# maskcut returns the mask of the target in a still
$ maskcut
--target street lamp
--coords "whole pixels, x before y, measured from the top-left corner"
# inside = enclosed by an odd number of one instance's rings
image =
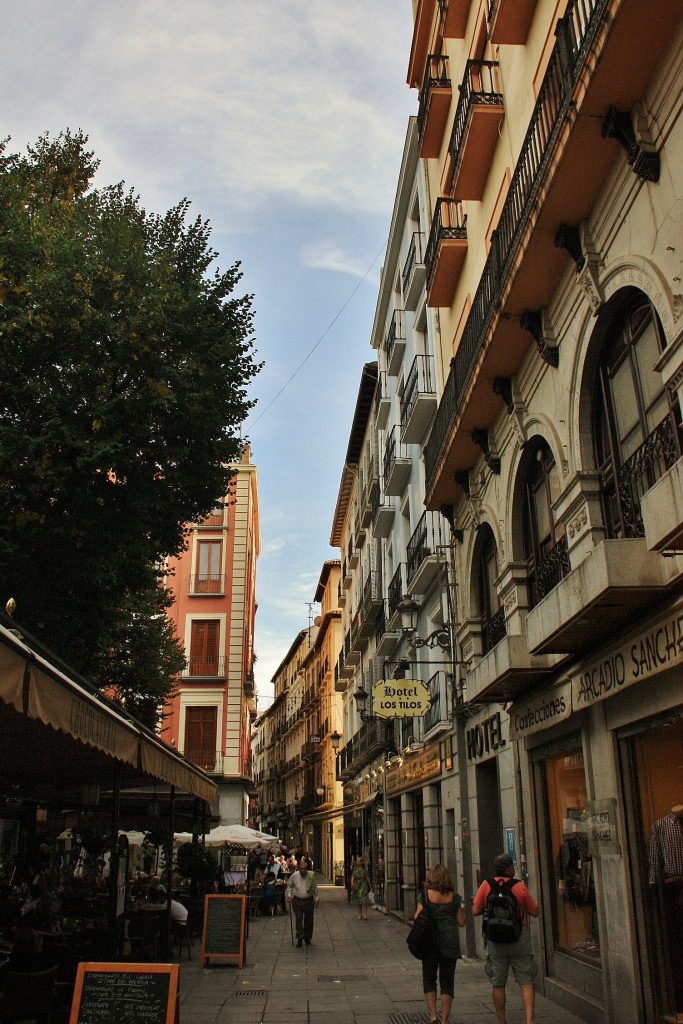
[[[330,737],[333,752],[337,752],[340,746],[341,736],[337,730],[335,730]]]
[[[361,686],[354,694],[354,698],[356,702],[357,708],[362,722],[366,722],[374,719],[374,716],[366,710],[369,694]]]
[[[408,638],[408,644],[414,648],[428,647],[433,648],[437,647],[444,651],[451,652],[451,623],[447,622],[437,628],[424,639],[416,635],[417,623],[417,617],[420,606],[411,595],[405,595],[397,607],[401,618],[401,627],[403,635]]]

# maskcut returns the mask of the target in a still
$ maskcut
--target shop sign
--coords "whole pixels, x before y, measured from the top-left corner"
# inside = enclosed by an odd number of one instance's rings
[[[617,803],[615,798],[588,801],[589,820],[587,832],[591,851],[595,854],[613,853],[621,854],[621,847],[617,814]]]
[[[679,607],[654,621],[648,629],[617,646],[610,648],[600,658],[586,663],[572,679],[572,696],[574,709],[579,710],[608,698],[634,684],[672,667],[683,664],[683,608]]]
[[[505,740],[502,736],[502,726],[501,713],[498,712],[491,716],[466,731],[466,744],[468,761],[472,761],[493,753],[505,745]]]
[[[410,787],[425,781],[439,774],[441,770],[441,764],[439,744],[438,743],[415,754],[407,756],[402,764],[388,771],[386,775],[386,792],[388,796],[393,796]]]
[[[570,682],[566,682],[532,698],[514,704],[509,710],[509,735],[511,740],[521,740],[526,736],[548,728],[560,721],[570,717],[572,710],[572,690]]]
[[[512,827],[505,829],[506,847],[506,851],[515,865],[517,864],[516,843],[516,829]]]
[[[429,708],[431,699],[428,685],[421,680],[401,679],[381,680],[372,687],[372,713],[381,718],[402,718],[421,717],[425,715]]]

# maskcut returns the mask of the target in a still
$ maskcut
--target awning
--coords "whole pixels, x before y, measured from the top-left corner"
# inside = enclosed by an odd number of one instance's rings
[[[116,764],[124,768],[125,776],[122,780],[127,785],[144,783],[144,776],[173,785],[177,790],[210,802],[216,799],[217,787],[202,771],[155,737],[139,722],[104,696],[89,689],[87,682],[70,677],[66,666],[60,667],[50,662],[46,654],[34,651],[20,635],[0,625],[0,709],[6,708],[0,718],[0,747],[23,743],[25,751],[40,746],[42,773],[48,768],[47,748],[52,749],[55,765],[64,765],[64,775],[78,773],[78,764],[82,767],[81,779],[98,778],[98,771],[114,771]],[[37,756],[25,763],[11,759],[6,775],[14,775],[22,771],[35,780],[40,776]],[[46,785],[55,780],[43,774]],[[66,753],[69,764],[64,763]]]

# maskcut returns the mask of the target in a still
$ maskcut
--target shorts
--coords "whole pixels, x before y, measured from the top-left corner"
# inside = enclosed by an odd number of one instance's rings
[[[423,993],[437,992],[437,973],[438,971],[441,995],[454,997],[454,977],[457,960],[454,958],[442,957],[436,952],[422,959]]]
[[[485,966],[486,975],[490,978],[493,987],[505,987],[508,977],[509,970],[511,966],[515,980],[519,985],[532,984],[537,972],[537,966],[531,950],[530,933],[529,928],[523,928],[521,936],[516,943],[506,944],[489,942],[487,948],[487,958]]]

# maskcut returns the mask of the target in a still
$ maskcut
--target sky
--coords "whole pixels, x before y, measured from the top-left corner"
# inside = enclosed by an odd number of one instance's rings
[[[126,181],[149,212],[162,212],[188,196],[193,213],[209,219],[219,269],[240,261],[243,274],[237,293],[254,295],[256,356],[266,364],[249,392],[258,401],[244,428],[258,469],[262,544],[257,570],[256,673],[259,712],[272,700],[272,677],[297,634],[320,609],[310,608],[324,560],[340,556],[328,543],[363,363],[376,358],[368,342],[409,115],[417,112],[417,94],[405,85],[412,31],[411,0],[109,0],[0,0],[0,138],[10,137],[9,151],[22,151],[43,133],[82,128],[101,163],[96,185]]]

